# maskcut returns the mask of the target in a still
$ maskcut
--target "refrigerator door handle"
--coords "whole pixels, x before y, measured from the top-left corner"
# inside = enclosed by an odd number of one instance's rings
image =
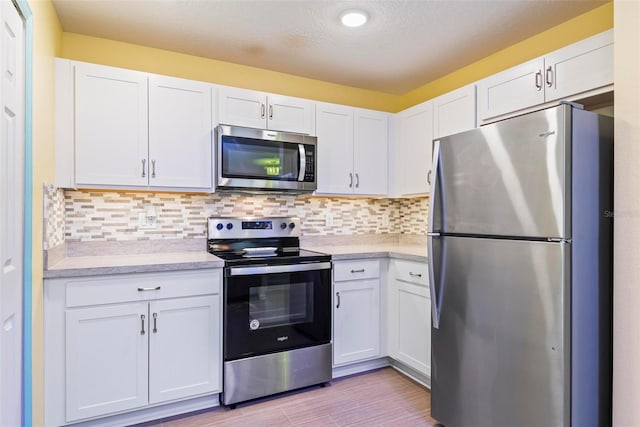
[[[428,231],[433,232],[435,204],[435,193],[438,184],[440,156],[440,141],[437,139],[434,143],[434,149],[432,167],[432,178],[431,182],[430,195],[431,205],[428,210]]]
[[[428,263],[429,285],[431,303],[432,325],[434,329],[439,329],[440,312],[438,296],[436,292],[435,269],[433,251],[433,239],[439,237],[439,233],[429,233],[427,238],[428,252]],[[440,270],[440,277],[442,273]]]

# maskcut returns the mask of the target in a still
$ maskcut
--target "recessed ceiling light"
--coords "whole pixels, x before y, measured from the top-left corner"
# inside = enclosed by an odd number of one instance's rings
[[[367,13],[361,10],[347,10],[340,15],[340,19],[343,25],[350,27],[359,27],[363,25],[367,22],[368,18]]]

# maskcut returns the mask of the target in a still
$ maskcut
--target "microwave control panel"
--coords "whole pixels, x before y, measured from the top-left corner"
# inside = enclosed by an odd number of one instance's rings
[[[306,163],[304,175],[304,182],[315,182],[315,146],[311,146],[307,145],[305,148],[305,161]]]

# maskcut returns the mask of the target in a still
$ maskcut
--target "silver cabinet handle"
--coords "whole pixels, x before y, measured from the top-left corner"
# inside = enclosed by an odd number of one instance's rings
[[[416,277],[421,278],[422,276],[422,274],[421,273],[417,273],[409,272],[409,275],[412,277]]]
[[[271,103],[269,106],[269,119],[272,120],[273,120],[273,106]]]
[[[146,177],[146,171],[145,173],[146,167],[146,159],[143,159],[141,160],[142,164],[142,172],[141,177],[144,178]]]
[[[143,313],[141,316],[141,329],[140,333],[141,335],[145,335],[145,316]]]
[[[356,270],[352,269],[351,272],[352,274],[359,273],[364,273],[365,271],[365,269],[363,268],[361,269]]]
[[[157,333],[157,313],[153,313],[153,323],[154,321],[153,328],[153,333]]]
[[[154,291],[162,289],[161,288],[161,286],[157,286],[155,287],[139,287],[137,288],[138,292],[150,291]]]
[[[430,186],[431,182],[431,176],[432,172],[433,171],[429,170],[427,176],[427,182]]]
[[[353,174],[351,173],[349,173],[349,177],[350,181],[349,184],[349,188],[352,188],[353,186]]]
[[[542,72],[540,69],[535,75],[535,84],[538,91],[542,90]]]
[[[553,71],[552,66],[549,66],[546,70],[545,77],[546,83],[548,87],[551,87],[553,84]]]
[[[336,292],[337,302],[336,308],[340,308],[340,292]]]
[[[152,168],[152,172],[151,177],[154,178],[156,177],[155,166],[156,162],[155,160],[151,160]]]
[[[261,118],[264,119],[265,117],[265,104],[263,103],[259,104],[261,105]]]
[[[356,183],[355,187],[358,188],[359,188],[359,175],[357,172],[355,175],[356,179]]]

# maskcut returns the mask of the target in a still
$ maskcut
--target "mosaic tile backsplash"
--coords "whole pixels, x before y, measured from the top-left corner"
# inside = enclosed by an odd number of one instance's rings
[[[63,223],[63,240],[69,242],[169,239],[184,239],[206,237],[206,217],[211,216],[296,216],[301,217],[301,232],[303,236],[378,234],[426,234],[428,198],[400,199],[368,199],[316,197],[310,196],[222,194],[189,194],[59,190],[45,195],[54,207],[60,204],[59,195],[63,194],[64,210],[62,219],[57,208],[49,209],[47,222]],[[155,211],[158,226],[154,229],[138,229],[138,217],[140,213],[146,214],[150,207]],[[61,239],[59,227],[46,227],[48,248],[59,244]]]

